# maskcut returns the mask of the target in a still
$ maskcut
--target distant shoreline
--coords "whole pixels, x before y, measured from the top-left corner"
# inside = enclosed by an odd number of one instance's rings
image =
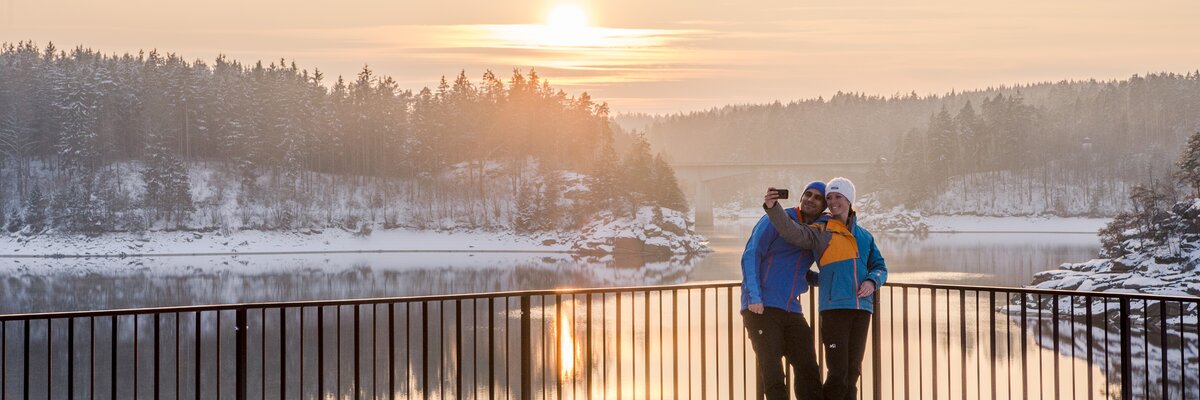
[[[1073,217],[1012,216],[1005,217],[950,215],[929,215],[921,217],[920,221],[930,225],[927,233],[1000,234],[1095,234],[1112,220],[1107,218]],[[758,220],[762,216],[752,214],[760,210],[746,209],[736,215],[735,223],[740,224]],[[912,232],[901,230],[887,230],[874,233],[886,233],[907,234]],[[1031,226],[1042,227],[1046,229],[1030,229]]]

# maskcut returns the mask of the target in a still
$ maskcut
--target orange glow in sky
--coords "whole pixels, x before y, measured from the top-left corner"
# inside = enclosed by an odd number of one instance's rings
[[[609,102],[614,111],[678,112],[731,104],[762,103],[829,96],[839,91],[886,95],[913,92],[931,94],[1001,85],[1072,79],[1122,79],[1151,72],[1186,72],[1200,69],[1200,55],[1194,43],[1200,35],[1200,3],[1190,0],[1149,0],[1136,4],[1104,0],[1012,0],[1001,3],[931,0],[822,3],[773,0],[746,3],[709,0],[636,1],[632,0],[536,0],[529,2],[458,0],[432,2],[344,1],[337,4],[299,0],[172,2],[137,0],[0,0],[0,42],[31,40],[42,46],[53,41],[61,50],[81,45],[109,54],[155,49],[210,62],[221,54],[244,62],[290,60],[307,69],[320,68],[332,81],[337,75],[352,76],[366,64],[380,75],[392,76],[405,88],[417,90],[463,70],[477,80],[488,68],[505,77],[515,68],[534,68],[554,86],[573,94],[587,91],[596,99]]]

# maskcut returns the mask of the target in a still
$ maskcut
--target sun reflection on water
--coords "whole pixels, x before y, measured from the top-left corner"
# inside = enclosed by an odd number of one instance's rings
[[[560,372],[560,376],[564,378],[569,378],[573,376],[575,371],[575,353],[578,347],[575,341],[571,324],[571,320],[565,310],[575,310],[573,302],[568,301],[561,308],[557,316],[558,326],[559,360]]]

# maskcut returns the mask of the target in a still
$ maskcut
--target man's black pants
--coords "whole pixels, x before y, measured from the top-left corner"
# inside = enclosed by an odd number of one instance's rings
[[[861,374],[861,366],[865,351],[871,317],[871,313],[864,310],[828,310],[821,312],[821,332],[828,372],[823,388],[824,398],[828,400],[852,400],[856,398],[856,384]]]
[[[768,400],[788,399],[784,369],[781,358],[785,358],[792,367],[795,378],[795,396],[801,400],[817,400],[821,398],[820,374],[813,345],[814,338],[812,329],[802,314],[788,312],[781,309],[767,307],[762,314],[756,314],[746,310],[742,310],[743,320],[757,358],[760,390]]]

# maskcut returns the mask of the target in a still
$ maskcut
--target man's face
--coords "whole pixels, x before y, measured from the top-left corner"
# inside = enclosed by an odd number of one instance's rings
[[[806,215],[812,216],[821,213],[826,207],[825,199],[817,188],[810,188],[801,194],[801,212]]]

